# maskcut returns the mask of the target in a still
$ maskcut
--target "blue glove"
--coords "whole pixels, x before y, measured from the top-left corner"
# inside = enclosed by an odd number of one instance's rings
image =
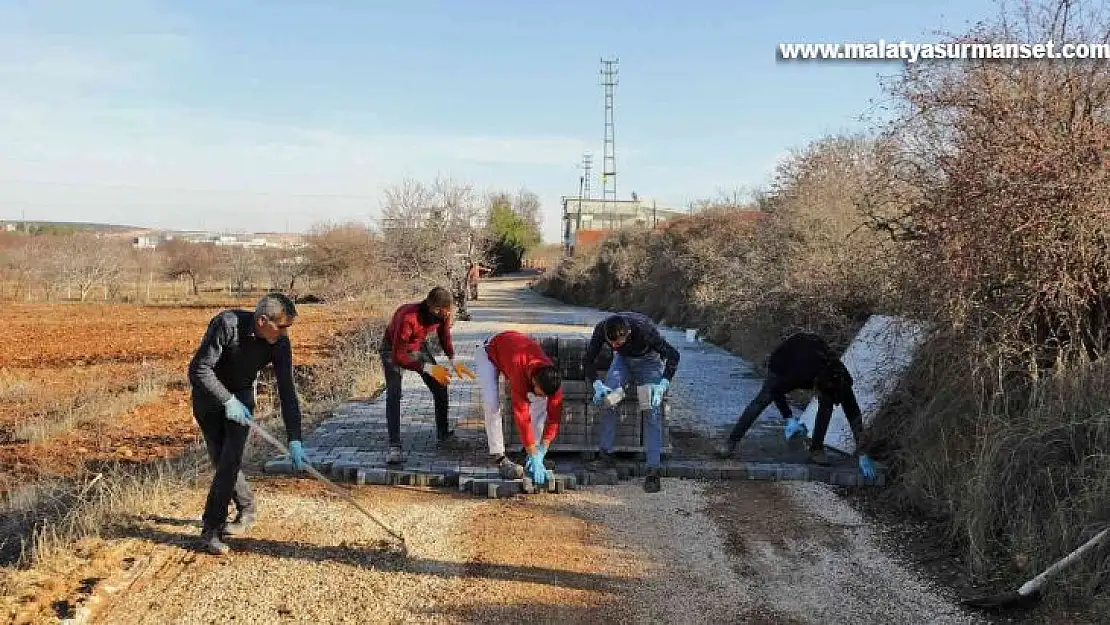
[[[243,426],[248,426],[251,419],[251,415],[249,410],[237,397],[233,396],[225,403],[226,418]]]
[[[873,462],[867,455],[861,455],[859,458],[859,466],[861,474],[868,479],[875,479],[876,474]]]
[[[543,461],[543,454],[537,449],[536,453],[529,456],[526,465],[526,471],[530,476],[534,484],[538,486],[546,484],[546,470]]]
[[[788,418],[784,427],[784,435],[787,440],[789,440],[800,434],[804,437],[808,434],[808,430],[807,426],[795,417]]]
[[[304,450],[302,442],[299,440],[295,440],[289,443],[290,458],[292,462],[294,470],[303,471],[308,464],[308,460]]]
[[[595,380],[593,384],[593,388],[595,392],[592,401],[596,404],[600,404],[606,395],[613,391],[607,387],[604,383],[599,380]]]
[[[669,379],[663,378],[657,383],[651,386],[650,397],[650,404],[651,408],[658,408],[662,403],[664,395],[670,384]]]

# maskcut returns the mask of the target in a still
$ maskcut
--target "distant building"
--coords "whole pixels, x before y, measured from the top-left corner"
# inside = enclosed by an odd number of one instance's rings
[[[607,233],[627,227],[657,228],[668,221],[688,213],[659,205],[655,201],[638,198],[631,200],[617,200],[585,199],[575,197],[563,197],[563,246],[566,253],[570,254],[577,248],[593,245],[602,239]]]
[[[143,235],[144,236],[132,237],[132,247],[140,249],[155,249],[161,241],[161,238],[157,236]]]

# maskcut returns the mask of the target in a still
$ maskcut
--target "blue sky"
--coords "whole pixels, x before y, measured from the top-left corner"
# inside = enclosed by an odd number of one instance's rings
[[[776,63],[777,43],[897,40],[931,43],[936,29],[965,30],[971,21],[993,17],[998,9],[989,0],[889,0],[745,2],[599,2],[419,1],[190,1],[120,0],[60,2],[0,0],[0,219],[91,220],[156,227],[301,232],[319,221],[370,220],[377,216],[383,189],[407,176],[429,181],[437,175],[472,184],[479,191],[528,187],[544,200],[544,239],[558,241],[560,195],[576,194],[582,153],[590,150],[600,171],[604,118],[599,58],[620,58],[615,119],[619,196],[632,193],[676,207],[719,190],[766,184],[779,157],[825,134],[857,129],[873,98],[881,97],[877,75],[897,72],[897,63]]]

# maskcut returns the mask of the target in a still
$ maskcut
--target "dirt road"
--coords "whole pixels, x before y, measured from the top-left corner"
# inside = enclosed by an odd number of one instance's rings
[[[345,504],[307,480],[271,479],[260,484],[261,519],[250,537],[230,541],[235,552],[223,559],[198,554],[190,547],[198,528],[181,510],[199,510],[203,494],[195,491],[151,509],[115,542],[116,572],[91,584],[99,600],[80,621],[100,623],[497,623],[512,622],[657,623],[968,623],[977,622],[888,556],[875,542],[873,530],[826,488],[812,484],[716,483],[666,479],[664,492],[649,496],[635,483],[519,500],[481,500],[459,495],[372,486],[358,489],[358,498],[404,531],[411,555],[405,560],[383,542],[388,537]]]

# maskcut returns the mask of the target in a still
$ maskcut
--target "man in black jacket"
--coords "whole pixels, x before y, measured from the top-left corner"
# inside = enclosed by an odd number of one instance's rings
[[[765,408],[773,402],[786,421],[784,432],[787,439],[806,432],[806,426],[793,416],[785,395],[796,389],[816,389],[819,404],[810,449],[810,459],[819,464],[828,464],[824,449],[824,441],[835,405],[841,404],[859,449],[862,445],[863,425],[861,413],[853,389],[853,379],[845,366],[823,338],[813,333],[798,333],[789,337],[772,352],[767,363],[768,375],[760,391],[740,416],[727,441],[718,452],[719,457],[727,458]],[[867,454],[859,454],[860,471],[865,477],[874,478],[873,463]]]
[[[301,471],[308,464],[301,440],[301,413],[294,385],[291,348],[287,330],[297,316],[294,302],[282,293],[271,293],[260,299],[254,312],[227,309],[213,317],[197,351],[189,363],[188,374],[192,389],[192,411],[205,439],[210,458],[215,470],[202,519],[201,548],[215,555],[224,555],[230,550],[221,537],[245,533],[257,517],[253,495],[240,468],[255,404],[255,386],[259,371],[267,364],[273,363],[293,467]],[[232,523],[227,523],[228,507],[233,500],[239,513]]]
[[[649,317],[637,312],[621,312],[609,316],[595,327],[584,358],[585,380],[595,388],[594,403],[601,403],[606,396],[630,382],[635,383],[642,412],[646,412],[644,435],[647,470],[644,486],[645,491],[654,493],[661,490],[660,475],[661,454],[663,442],[662,417],[662,399],[676,372],[680,357],[679,351],[665,340]],[[617,406],[611,405],[604,409],[601,416],[600,448],[599,459],[590,466],[595,469],[613,466],[611,455],[615,440],[617,413]],[[597,360],[605,342],[613,349],[613,357],[604,383],[597,379]]]

